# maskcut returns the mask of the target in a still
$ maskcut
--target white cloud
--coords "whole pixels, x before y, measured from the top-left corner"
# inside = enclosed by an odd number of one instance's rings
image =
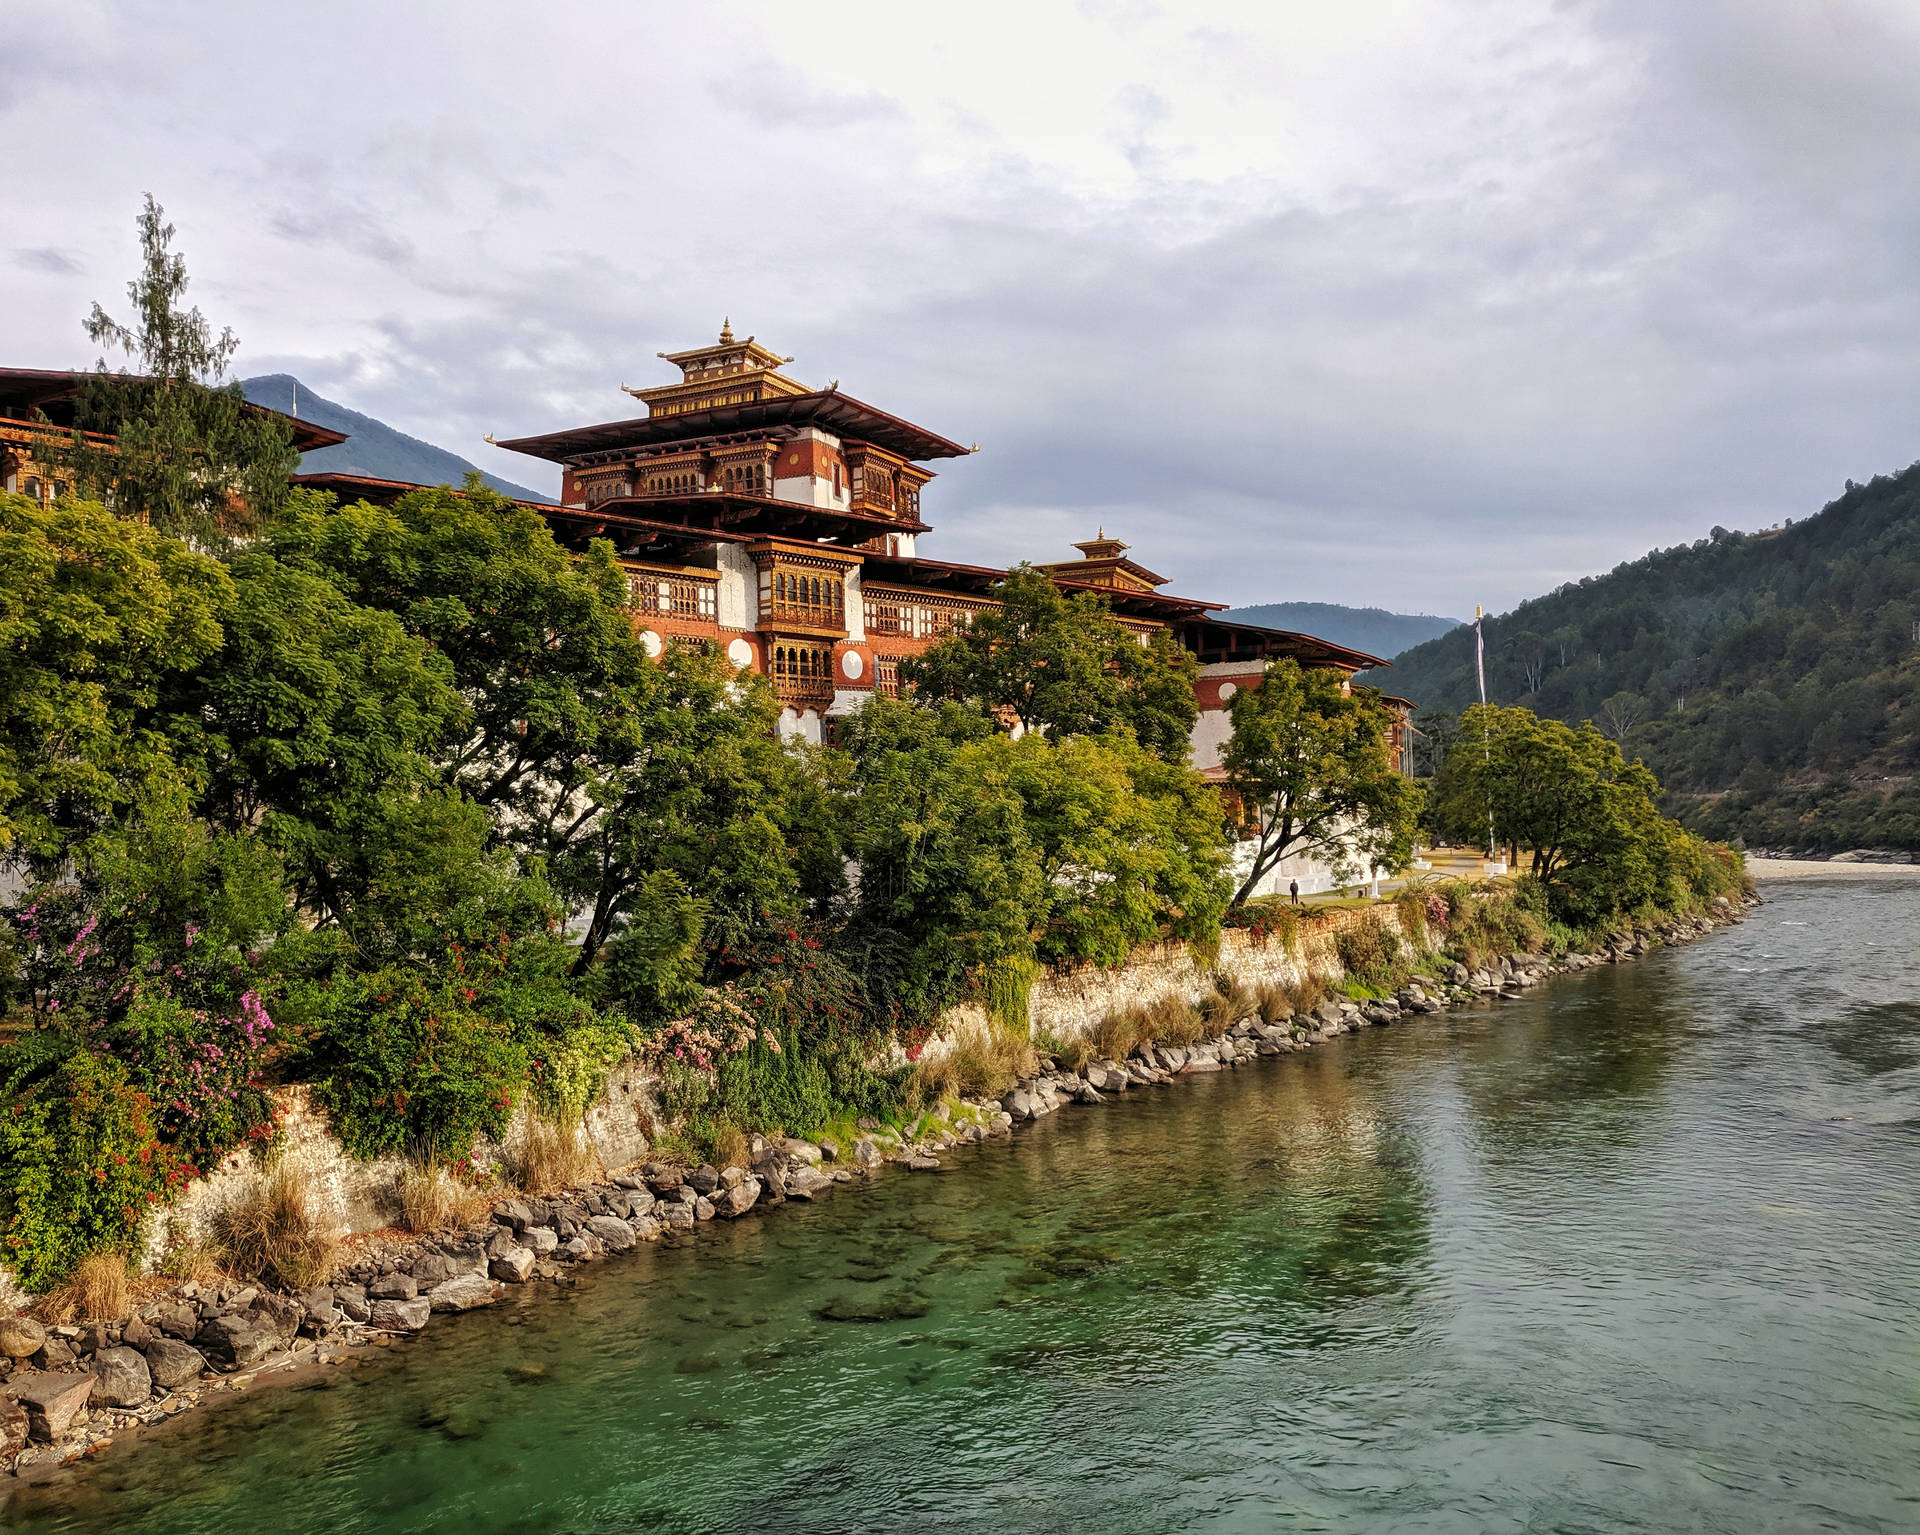
[[[1101,519],[1183,589],[1242,602],[1304,596],[1452,612],[1502,605],[1662,543],[1808,512],[1840,485],[1913,457],[1920,310],[1910,275],[1920,210],[1910,83],[1920,62],[1920,13],[1895,0],[1699,1],[1385,0],[1373,5],[633,5],[363,4],[78,8],[35,21],[19,46],[48,66],[0,98],[0,129],[24,149],[10,193],[20,257],[1,271],[16,363],[88,363],[78,317],[125,282],[139,193],[152,189],[179,225],[202,308],[243,335],[247,370],[293,369],[312,386],[519,480],[546,484],[541,468],[478,441],[628,413],[617,386],[662,377],[655,353],[705,338],[723,315],[800,359],[793,368],[988,448],[934,482],[929,551],[982,562],[1051,554]]]

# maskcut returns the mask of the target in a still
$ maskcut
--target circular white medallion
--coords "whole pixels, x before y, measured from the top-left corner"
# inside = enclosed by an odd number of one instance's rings
[[[656,659],[660,656],[664,648],[662,639],[657,633],[649,629],[641,631],[639,638],[643,648],[649,657]]]
[[[734,638],[727,647],[727,655],[730,662],[737,668],[745,668],[753,662],[753,649],[749,642],[741,638]]]
[[[842,660],[842,670],[848,679],[858,679],[863,673],[863,662],[860,653],[850,650],[843,653]]]
[[[1237,685],[1231,682],[1227,682],[1220,685],[1219,694],[1220,699],[1223,704],[1230,700],[1238,691]]]

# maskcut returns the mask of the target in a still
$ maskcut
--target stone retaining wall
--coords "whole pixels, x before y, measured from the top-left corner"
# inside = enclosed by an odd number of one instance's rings
[[[1217,960],[1198,955],[1184,942],[1145,945],[1119,968],[1085,965],[1042,972],[1030,990],[1029,1016],[1032,1032],[1064,1041],[1087,1033],[1112,1009],[1176,995],[1195,1002],[1210,988],[1215,969],[1252,990],[1269,983],[1296,985],[1310,972],[1330,981],[1342,976],[1335,936],[1371,916],[1398,932],[1397,913],[1385,903],[1368,910],[1303,911],[1296,953],[1276,935],[1263,938],[1242,929],[1223,932]],[[391,1226],[399,1215],[399,1186],[409,1164],[399,1156],[364,1162],[348,1153],[305,1084],[277,1091],[285,1156],[297,1162],[325,1220],[343,1237]],[[610,1170],[640,1162],[665,1125],[653,1091],[654,1080],[636,1058],[614,1069],[605,1090],[587,1107],[578,1142]],[[142,1266],[155,1271],[169,1250],[209,1241],[211,1222],[224,1205],[249,1191],[261,1175],[250,1151],[241,1149],[187,1189],[145,1232]],[[513,1157],[525,1139],[528,1110],[522,1103],[500,1142],[480,1141],[474,1157],[481,1166]],[[964,1004],[945,1013],[929,1049],[935,1057],[944,1052],[957,1029],[986,1023],[978,1004]]]

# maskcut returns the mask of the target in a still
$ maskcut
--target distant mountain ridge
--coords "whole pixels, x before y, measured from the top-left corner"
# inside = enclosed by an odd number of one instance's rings
[[[1229,620],[1309,634],[1388,660],[1408,649],[1446,633],[1460,625],[1460,620],[1434,615],[1406,615],[1374,607],[1362,608],[1315,602],[1286,602],[1255,605],[1230,611],[1222,616]]]
[[[1715,528],[1711,537],[1655,553],[1522,604],[1485,624],[1486,681],[1489,698],[1576,723],[1589,718],[1652,768],[1669,790],[1680,818],[1705,833],[1758,846],[1825,853],[1854,848],[1920,849],[1920,465],[1847,490],[1815,516],[1751,534]],[[1445,635],[1398,658],[1389,685],[1425,710],[1453,713],[1477,698],[1471,629]]]
[[[285,412],[296,407],[300,419],[349,434],[349,441],[302,455],[302,473],[335,472],[428,485],[459,485],[477,466],[458,455],[401,432],[384,423],[317,394],[291,374],[269,374],[242,380],[240,387],[249,402]],[[550,503],[554,498],[482,471],[484,482],[497,491],[514,499]]]

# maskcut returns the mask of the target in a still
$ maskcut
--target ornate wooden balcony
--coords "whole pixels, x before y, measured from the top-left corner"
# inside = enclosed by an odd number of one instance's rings
[[[708,576],[679,571],[661,571],[629,566],[626,570],[631,603],[636,613],[643,618],[654,615],[698,623],[717,623],[718,575]]]

